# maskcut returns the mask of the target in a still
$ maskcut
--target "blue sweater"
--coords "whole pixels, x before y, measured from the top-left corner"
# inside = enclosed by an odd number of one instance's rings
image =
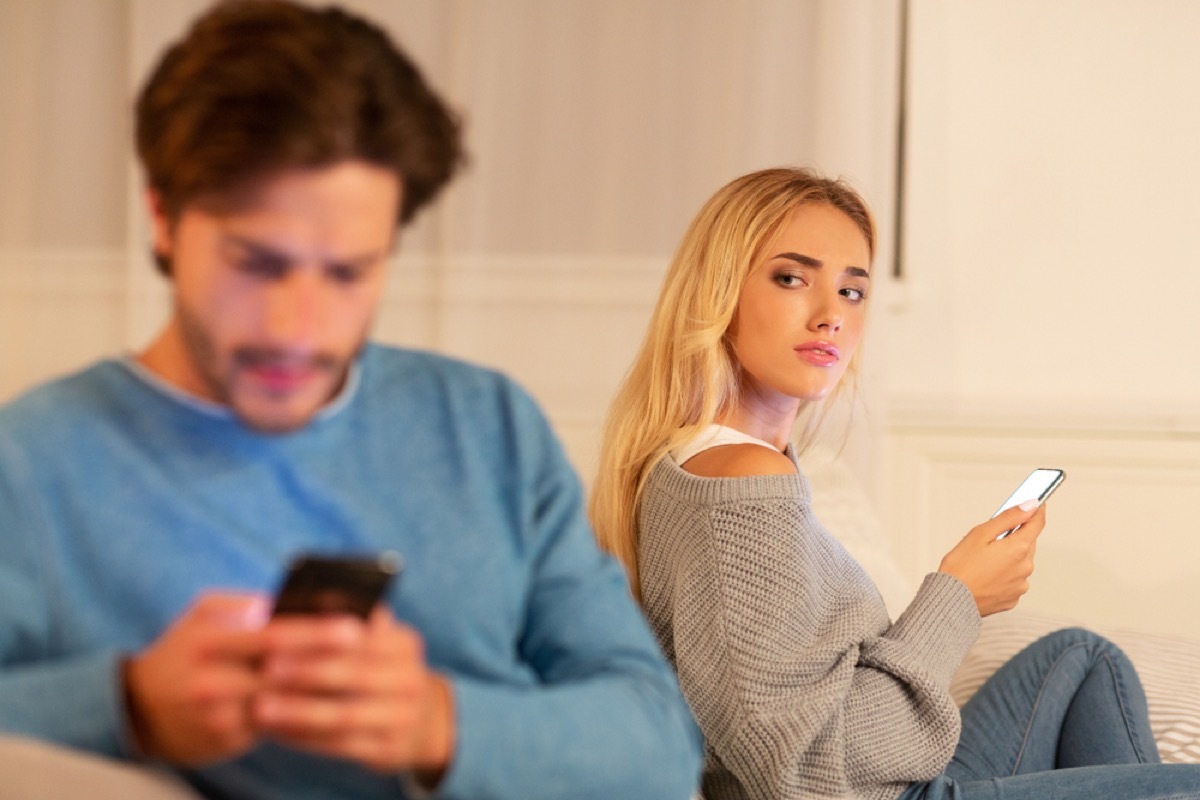
[[[34,390],[0,409],[0,728],[113,756],[133,757],[117,672],[119,654],[144,648],[205,589],[274,590],[287,560],[299,551],[400,551],[406,568],[387,599],[393,612],[424,635],[429,662],[453,680],[458,729],[455,757],[438,798],[648,798],[687,798],[700,769],[699,739],[670,672],[632,600],[617,564],[597,550],[582,512],[579,483],[533,400],[499,374],[432,355],[369,345],[359,362],[355,384],[305,429],[282,436],[249,431],[226,410],[183,398],[114,360]],[[187,773],[189,780],[212,797],[267,798],[394,798],[404,796],[396,778],[267,742],[242,758]]]

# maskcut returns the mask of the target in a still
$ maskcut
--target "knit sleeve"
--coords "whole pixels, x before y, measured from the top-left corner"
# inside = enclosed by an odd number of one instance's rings
[[[538,677],[535,686],[459,673],[454,678],[457,732],[455,759],[437,798],[521,798],[605,797],[626,800],[657,800],[687,797],[696,784],[701,758],[700,737],[671,672],[630,594],[624,573],[612,557],[599,551],[583,511],[582,488],[548,424],[524,393],[514,396],[513,444],[498,451],[515,454],[508,469],[522,477],[521,490],[528,516],[520,526],[528,553],[527,604],[516,649],[524,666]]]
[[[968,588],[957,579],[944,573],[928,574],[907,610],[882,634],[866,638],[861,645],[858,665],[844,707],[847,770],[861,784],[907,783],[916,780],[927,780],[940,773],[953,755],[961,728],[959,713],[949,693],[950,679],[978,634],[980,622],[977,606]],[[878,731],[895,731],[881,738]]]
[[[926,582],[909,613],[890,627],[879,595],[859,566],[814,520],[807,505],[788,497],[717,504],[696,513],[686,525],[678,518],[660,538],[643,523],[643,590],[668,593],[670,639],[681,684],[721,770],[732,774],[748,797],[778,800],[818,796],[895,796],[904,783],[936,775],[952,755],[959,731],[958,711],[948,695],[949,676],[974,636],[978,618],[964,586],[946,576]],[[934,619],[944,639],[934,635]]]
[[[113,651],[66,655],[52,652],[53,628],[50,609],[55,592],[46,591],[42,555],[38,544],[47,540],[31,499],[36,496],[17,448],[0,434],[0,731],[41,738],[110,755],[127,755],[128,741],[121,695],[117,653]]]

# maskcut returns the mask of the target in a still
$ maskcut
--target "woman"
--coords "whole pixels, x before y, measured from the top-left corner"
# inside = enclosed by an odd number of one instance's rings
[[[644,344],[610,412],[591,512],[601,543],[621,559],[706,737],[707,753],[703,790],[707,800],[833,797],[896,798],[1200,798],[1200,765],[1159,765],[1140,684],[1130,663],[1114,645],[1082,630],[1061,631],[1033,644],[1000,670],[960,713],[947,692],[952,675],[977,633],[981,617],[1013,607],[1026,589],[1045,510],[1027,502],[973,528],[924,581],[909,607],[893,624],[868,576],[816,521],[790,436],[802,413],[811,433],[820,423],[822,409],[852,377],[866,318],[875,234],[869,209],[849,186],[798,169],[771,169],[738,178],[717,192],[692,223],[670,268]]]

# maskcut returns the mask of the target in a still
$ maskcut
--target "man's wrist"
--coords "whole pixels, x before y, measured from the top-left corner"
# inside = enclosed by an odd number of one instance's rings
[[[142,758],[153,758],[147,739],[146,722],[135,692],[133,675],[135,663],[135,655],[126,653],[121,656],[118,665],[125,722],[131,748],[135,756]]]
[[[455,711],[453,689],[450,681],[439,673],[430,673],[430,697],[429,710],[421,750],[414,759],[411,775],[418,784],[428,790],[435,789],[441,782],[453,759],[455,743]]]

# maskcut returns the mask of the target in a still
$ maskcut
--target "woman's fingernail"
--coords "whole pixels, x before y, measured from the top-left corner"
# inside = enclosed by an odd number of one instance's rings
[[[1023,511],[1031,511],[1037,508],[1040,504],[1040,499],[1032,498],[1021,503],[1018,507]]]

